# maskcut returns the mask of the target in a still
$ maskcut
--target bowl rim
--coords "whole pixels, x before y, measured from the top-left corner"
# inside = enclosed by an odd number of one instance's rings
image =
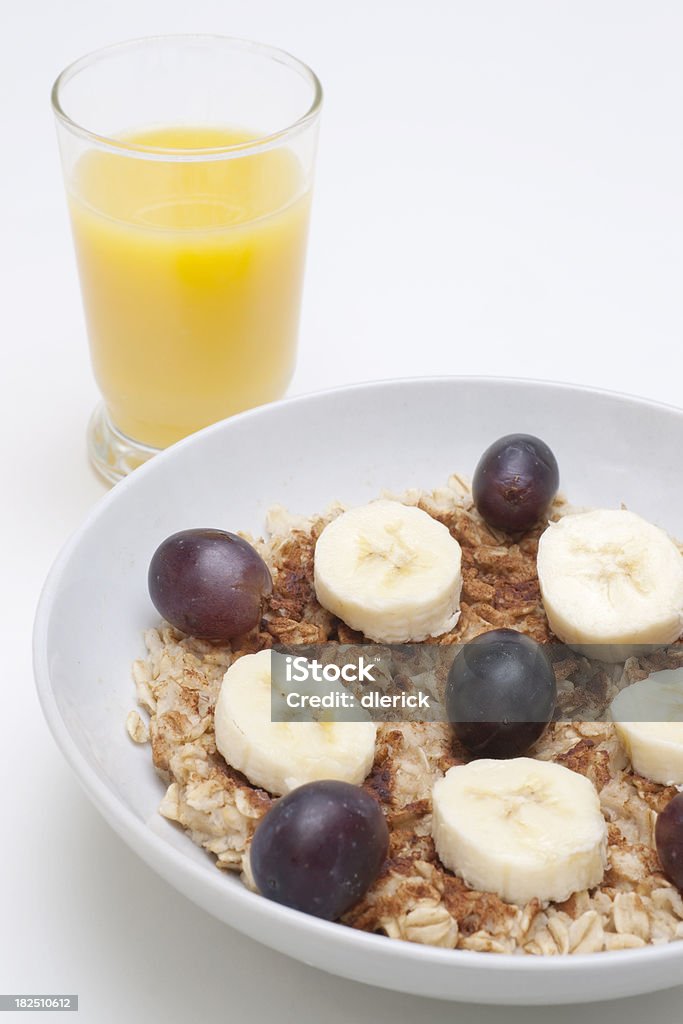
[[[226,888],[220,872],[211,873],[151,830],[102,782],[81,753],[59,711],[51,684],[47,650],[49,621],[62,576],[77,546],[114,501],[175,457],[176,451],[201,445],[206,437],[232,428],[228,425],[266,415],[279,415],[279,410],[319,400],[340,393],[356,393],[369,390],[469,383],[478,386],[549,388],[621,400],[683,417],[683,408],[627,393],[564,382],[490,375],[432,375],[382,379],[312,391],[257,407],[211,425],[164,450],[98,499],[82,522],[61,547],[42,587],[35,615],[33,634],[33,669],[39,703],[54,740],[97,809],[120,836],[153,869],[168,878],[168,874],[157,867],[158,862],[171,872],[189,875],[197,887],[214,896],[241,906],[266,933],[269,925],[276,922],[317,941],[354,954],[362,953],[394,961],[399,968],[402,963],[453,969],[457,964],[470,970],[521,974],[558,973],[566,981],[568,976],[625,968],[646,963],[683,962],[683,941],[639,948],[562,956],[523,956],[513,953],[485,953],[469,950],[447,949],[389,938],[324,920],[270,901],[240,885]],[[249,932],[259,942],[256,927]]]

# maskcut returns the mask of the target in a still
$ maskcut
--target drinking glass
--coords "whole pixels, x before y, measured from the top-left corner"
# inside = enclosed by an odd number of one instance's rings
[[[88,448],[94,467],[111,482],[119,479],[157,451],[214,421],[283,396],[294,368],[322,89],[309,67],[283,51],[257,43],[220,36],[157,36],[113,45],[78,60],[59,75],[52,93],[93,369],[102,399],[88,427]]]

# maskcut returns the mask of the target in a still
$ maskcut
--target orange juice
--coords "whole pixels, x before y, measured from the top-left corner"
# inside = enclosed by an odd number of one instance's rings
[[[94,370],[113,424],[130,439],[161,448],[208,424],[249,407],[275,399],[283,394],[293,371],[309,211],[309,194],[298,159],[283,147],[249,152],[248,147],[232,158],[188,160],[138,158],[130,150],[91,151],[82,156],[75,169],[70,196],[70,208]],[[168,150],[203,150],[249,143],[249,133],[218,128],[173,127],[122,137],[122,144]]]

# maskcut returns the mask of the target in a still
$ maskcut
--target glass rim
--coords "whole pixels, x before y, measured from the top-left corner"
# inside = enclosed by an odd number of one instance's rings
[[[284,139],[298,134],[318,119],[323,99],[323,90],[319,79],[310,67],[284,49],[249,39],[211,33],[168,33],[134,38],[114,43],[87,53],[66,66],[55,79],[50,94],[53,112],[57,120],[65,129],[103,149],[149,159],[185,162],[225,159],[273,148]],[[284,65],[295,71],[310,84],[313,94],[311,103],[302,115],[282,128],[246,141],[225,146],[182,149],[133,143],[94,131],[71,118],[62,105],[61,94],[63,87],[84,70],[117,51],[162,41],[180,41],[228,42],[234,49],[244,52],[252,52]]]

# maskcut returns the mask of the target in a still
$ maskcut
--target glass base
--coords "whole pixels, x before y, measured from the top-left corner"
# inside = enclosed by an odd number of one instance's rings
[[[89,422],[87,433],[88,451],[91,463],[99,474],[108,482],[114,485],[161,450],[135,441],[117,430],[110,421],[104,403],[100,403],[96,408]]]

